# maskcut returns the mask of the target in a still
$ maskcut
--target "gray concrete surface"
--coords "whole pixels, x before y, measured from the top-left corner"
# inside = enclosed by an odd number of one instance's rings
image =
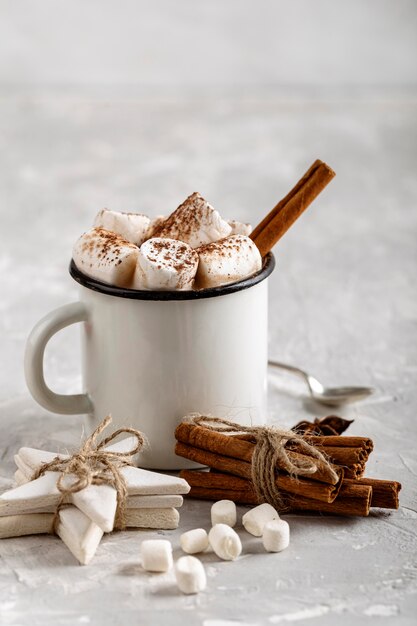
[[[66,271],[73,243],[101,207],[157,213],[173,210],[190,191],[198,190],[224,214],[256,223],[290,187],[317,156],[336,169],[338,177],[276,247],[277,268],[270,282],[270,355],[304,367],[328,384],[371,384],[379,391],[367,401],[340,411],[355,420],[350,432],[372,436],[376,445],[367,474],[402,481],[401,510],[392,513],[376,512],[366,519],[347,519],[305,515],[287,516],[292,532],[291,548],[279,555],[264,555],[258,541],[241,531],[245,554],[235,563],[219,562],[212,554],[204,557],[208,578],[207,591],[195,597],[178,595],[171,574],[146,576],[138,566],[138,548],[143,537],[169,536],[178,555],[179,535],[184,530],[209,524],[209,503],[187,501],[182,510],[180,528],[175,533],[125,532],[105,537],[91,566],[79,567],[60,541],[52,536],[0,541],[0,623],[5,625],[126,624],[182,624],[216,626],[275,624],[412,624],[417,605],[416,317],[417,154],[416,133],[417,100],[414,93],[386,92],[328,92],[324,99],[307,90],[287,96],[268,88],[229,94],[225,92],[175,93],[115,96],[113,91],[43,91],[32,97],[3,93],[0,99],[1,320],[0,427],[0,490],[11,486],[14,453],[21,444],[50,448],[77,443],[81,429],[81,419],[47,414],[27,395],[21,366],[25,339],[33,324],[46,312],[77,297],[75,287]],[[270,379],[270,422],[289,426],[300,419],[326,414],[326,410],[310,402],[300,381],[273,373]],[[57,335],[47,352],[47,377],[53,389],[72,393],[80,386],[78,339],[76,328]]]

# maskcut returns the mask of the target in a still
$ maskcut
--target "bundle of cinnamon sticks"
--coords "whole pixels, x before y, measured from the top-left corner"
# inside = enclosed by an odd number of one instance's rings
[[[365,465],[374,446],[370,438],[365,437],[306,435],[305,439],[322,452],[331,461],[334,472],[329,472],[328,465],[315,458],[316,471],[308,476],[298,477],[291,476],[278,463],[276,469],[276,484],[285,501],[287,511],[315,511],[340,515],[368,516],[372,507],[398,509],[401,484],[394,481],[364,478]],[[178,455],[208,467],[210,470],[183,470],[180,474],[190,485],[189,497],[212,500],[227,499],[243,504],[260,504],[251,480],[252,472],[251,462],[257,441],[249,434],[228,434],[215,431],[187,422],[182,422],[175,431],[177,441],[175,450]],[[295,461],[300,461],[305,452],[297,448],[296,442],[289,442],[286,449],[290,458]]]

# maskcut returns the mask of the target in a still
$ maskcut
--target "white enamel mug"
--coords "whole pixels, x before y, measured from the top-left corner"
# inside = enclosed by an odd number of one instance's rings
[[[114,428],[129,426],[139,429],[146,435],[150,445],[139,456],[139,464],[144,468],[173,470],[196,465],[174,454],[174,431],[183,416],[191,412],[221,416],[246,425],[264,423],[266,415],[268,277],[274,268],[274,256],[269,254],[260,272],[250,278],[225,286],[199,291],[144,291],[124,289],[108,285],[86,276],[71,261],[70,274],[79,283],[80,301],[65,305],[48,314],[36,325],[27,341],[25,360],[25,372],[28,388],[40,405],[53,412],[64,414],[87,414],[89,432],[108,414],[112,415]],[[44,352],[47,342],[60,329],[79,322],[82,328],[82,369],[84,394],[66,395],[54,393],[45,383],[43,371]]]

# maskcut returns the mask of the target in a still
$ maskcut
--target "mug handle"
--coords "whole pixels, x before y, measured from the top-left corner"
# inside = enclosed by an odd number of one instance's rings
[[[45,408],[53,412],[61,414],[88,414],[93,412],[93,404],[88,394],[76,394],[70,395],[58,394],[52,391],[45,382],[43,365],[45,348],[52,336],[60,330],[72,324],[88,320],[88,310],[82,302],[76,302],[59,307],[42,318],[33,329],[28,338],[26,345],[24,363],[26,382],[30,392],[36,401]]]

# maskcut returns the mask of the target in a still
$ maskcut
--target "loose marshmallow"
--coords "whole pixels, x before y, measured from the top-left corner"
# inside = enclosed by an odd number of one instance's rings
[[[137,246],[116,234],[101,228],[93,228],[78,239],[73,248],[73,259],[78,269],[87,275],[109,284],[124,287],[129,287],[135,271],[139,251]]]
[[[198,193],[192,193],[161,225],[161,226],[154,231],[153,236],[176,239],[186,242],[193,248],[221,239],[230,235],[232,228],[226,221],[222,219],[219,213],[207,203],[205,199]]]
[[[166,290],[188,290],[192,288],[198,265],[198,255],[190,246],[183,242],[172,239],[158,238],[152,238],[143,243],[139,250],[136,269],[133,281],[134,288],[139,289]]]
[[[240,554],[242,550],[242,545],[239,537],[235,531],[228,525],[220,523],[213,526],[209,533],[209,541],[212,548],[218,557],[224,560],[235,560]]]
[[[279,552],[285,549],[289,546],[290,538],[290,533],[289,524],[280,518],[279,520],[273,520],[268,522],[264,525],[262,539],[265,549],[269,552]]]
[[[185,594],[194,594],[200,592],[206,588],[207,581],[204,566],[198,558],[191,556],[185,556],[179,558],[175,565],[175,574],[178,587]]]
[[[243,223],[236,220],[228,220],[228,223],[231,227],[231,231],[230,235],[241,235],[248,236],[250,235],[252,231],[252,227],[250,223]]]
[[[219,524],[226,524],[231,527],[235,526],[237,519],[236,506],[234,502],[230,500],[222,500],[214,503],[211,508],[211,520],[212,526]]]
[[[146,571],[157,572],[166,572],[173,566],[172,547],[170,541],[166,540],[146,540],[141,543],[140,550],[142,562],[142,566]]]
[[[145,241],[150,224],[150,218],[142,214],[111,211],[103,208],[97,215],[94,222],[94,227],[100,227],[113,232],[119,235],[128,241],[139,246]]]
[[[263,503],[244,514],[242,518],[242,523],[245,529],[251,534],[258,537],[262,536],[265,524],[270,521],[280,519],[277,511],[268,503]]]
[[[199,263],[196,278],[196,285],[198,289],[209,288],[236,282],[257,272],[262,268],[262,260],[260,252],[253,241],[248,237],[241,235],[234,235],[221,240],[201,247],[196,250],[199,255]]]
[[[189,554],[193,554],[197,553],[202,552],[208,548],[209,544],[207,532],[201,528],[197,528],[183,533],[180,537],[180,544],[183,551]]]

